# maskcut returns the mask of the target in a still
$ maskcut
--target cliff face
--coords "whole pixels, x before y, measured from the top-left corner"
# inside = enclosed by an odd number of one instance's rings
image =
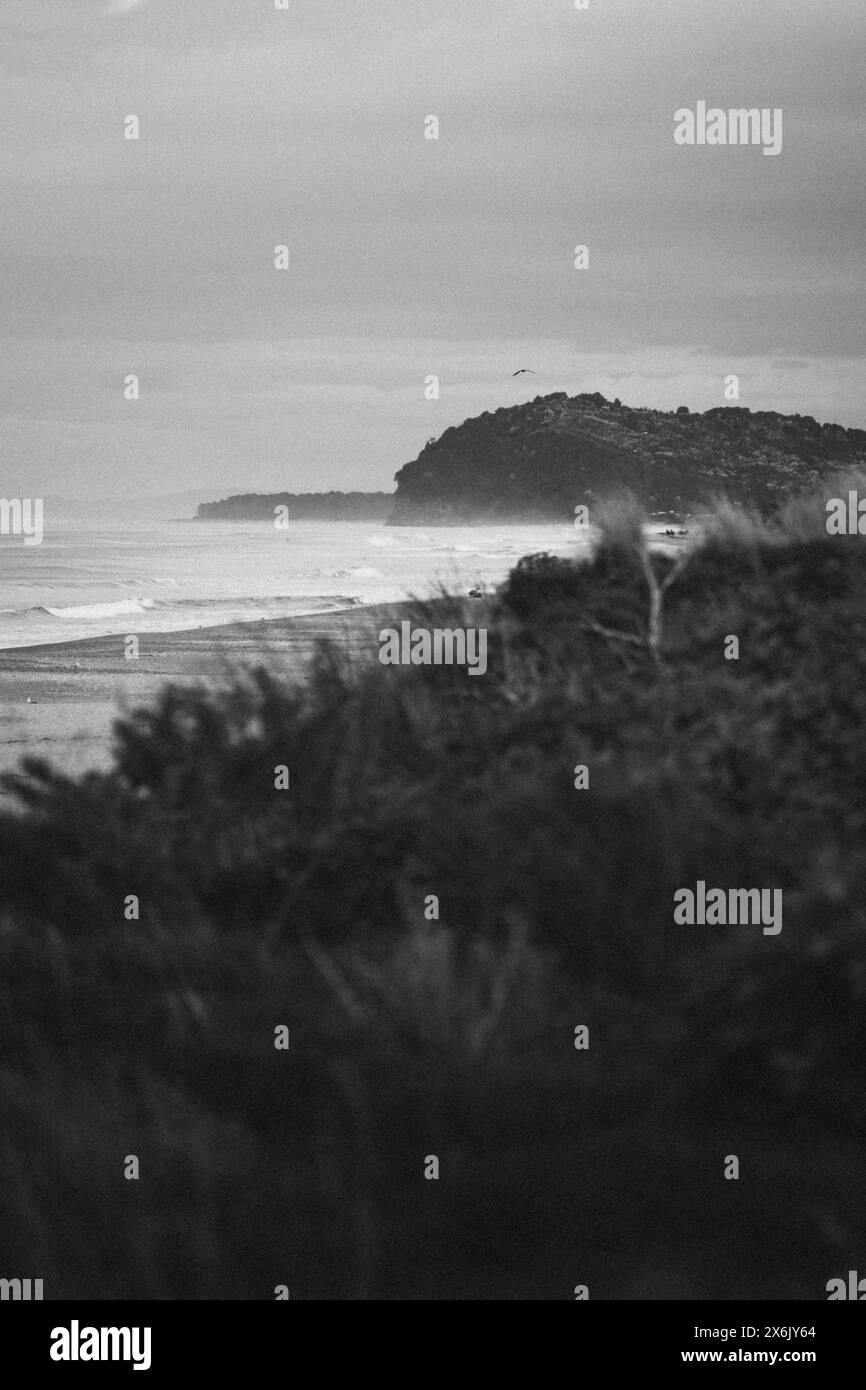
[[[866,431],[816,423],[815,419],[727,406],[697,414],[629,408],[598,394],[568,395],[561,392],[476,417],[448,430],[396,473],[397,490],[390,522],[395,525],[572,520],[574,507],[628,486],[650,509],[687,513],[722,493],[735,502],[767,511],[795,492],[816,487],[825,478],[866,463]]]

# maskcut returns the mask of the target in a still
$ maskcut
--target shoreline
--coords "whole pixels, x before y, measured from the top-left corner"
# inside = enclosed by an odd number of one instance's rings
[[[184,627],[157,628],[150,630],[139,629],[136,635],[141,639],[164,639],[191,635],[216,629],[258,627],[264,624],[282,624],[308,618],[330,617],[352,612],[388,606],[383,604],[364,604],[359,600],[347,598],[327,606],[266,618],[236,618]],[[0,661],[9,654],[49,648],[53,649],[94,644],[98,642],[123,642],[136,617],[141,615],[130,613],[130,622],[125,628],[109,633],[94,633],[82,636],[61,638],[35,642],[29,641],[12,646],[0,646]]]
[[[0,649],[0,776],[14,771],[24,756],[47,758],[58,770],[72,777],[110,764],[113,725],[126,711],[151,702],[166,683],[189,684],[224,677],[233,669],[268,662],[303,680],[319,641],[330,640],[351,656],[377,648],[377,630],[418,610],[412,599],[390,604],[361,605],[307,614],[139,634],[139,657],[125,659],[125,633]]]
[[[301,605],[295,610],[256,617],[239,615],[237,611],[228,616],[214,616],[213,621],[197,622],[187,621],[186,625],[148,628],[137,626],[137,637],[166,637],[216,628],[254,625],[264,622],[284,622],[299,618],[326,616],[366,608],[383,606],[379,603],[365,603],[358,596],[341,595],[309,596],[302,599],[273,599]],[[0,645],[0,659],[4,654],[44,647],[62,647],[111,639],[122,641],[140,618],[156,614],[158,609],[156,604],[148,608],[117,612],[107,615],[116,620],[122,618],[127,620],[124,626],[112,631],[95,631],[74,636],[50,636],[37,640],[27,640],[9,645]],[[56,611],[37,604],[36,608],[60,618],[63,614],[63,609]],[[238,600],[236,604],[226,603],[235,608],[245,600]],[[208,605],[193,605],[201,611]],[[12,610],[2,610],[7,615]]]

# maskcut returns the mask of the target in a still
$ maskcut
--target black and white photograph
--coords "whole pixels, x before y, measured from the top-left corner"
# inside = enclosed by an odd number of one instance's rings
[[[168,1375],[159,1304],[219,1304],[226,1329],[241,1302],[572,1302],[572,1339],[620,1305],[613,1335],[627,1343],[645,1304],[676,1317],[668,1361],[822,1362],[810,1303],[866,1301],[866,214],[865,7],[847,0],[174,0],[1,0],[0,123],[0,1329],[55,1303],[23,1364],[59,1374],[101,1361]],[[270,1309],[267,1334],[285,1338],[305,1315]]]

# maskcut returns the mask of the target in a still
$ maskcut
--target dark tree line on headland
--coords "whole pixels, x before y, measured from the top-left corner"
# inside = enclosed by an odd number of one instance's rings
[[[301,494],[284,493],[272,494],[240,494],[218,501],[200,504],[197,509],[197,520],[266,520],[274,522],[278,508],[288,508],[288,521],[330,520],[335,521],[385,521],[393,507],[393,495],[381,492],[332,492]]]

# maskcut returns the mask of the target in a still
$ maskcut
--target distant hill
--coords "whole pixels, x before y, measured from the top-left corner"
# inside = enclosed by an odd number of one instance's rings
[[[694,414],[682,406],[675,413],[628,407],[595,393],[572,397],[560,392],[475,417],[447,430],[396,473],[397,491],[389,524],[398,525],[570,520],[576,505],[628,486],[649,508],[681,513],[701,507],[723,492],[730,500],[766,512],[792,493],[815,488],[825,477],[866,464],[866,431],[819,423],[811,417],[725,406]]]
[[[324,493],[296,494],[287,493],[267,494],[240,494],[217,501],[201,503],[197,509],[196,520],[274,520],[276,507],[288,506],[290,521],[317,520],[385,521],[393,508],[394,494],[379,492],[342,492],[332,491]]]

